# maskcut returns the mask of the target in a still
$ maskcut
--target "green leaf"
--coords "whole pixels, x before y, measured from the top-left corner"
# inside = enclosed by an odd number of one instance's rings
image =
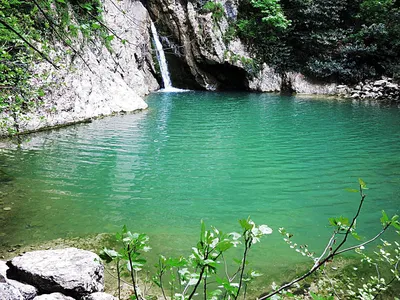
[[[205,224],[203,220],[201,220],[201,230],[200,237],[200,241],[203,242],[205,241],[205,233],[206,231]]]
[[[386,225],[389,220],[388,216],[387,215],[383,209],[382,212],[382,217],[380,219],[382,225]]]
[[[242,219],[238,221],[240,222],[239,223],[244,230],[251,230],[253,228],[253,224],[250,224],[250,219]]]
[[[171,267],[175,267],[179,268],[183,267],[187,265],[187,261],[181,257],[179,258],[168,258],[166,262],[166,266],[167,265]]]
[[[103,259],[106,263],[110,263],[112,261],[117,258],[119,258],[122,256],[119,253],[114,250],[110,249],[104,248],[100,253],[99,255],[101,259]]]
[[[356,189],[346,188],[345,190],[348,192],[354,193],[358,193],[360,191]]]
[[[91,28],[95,30],[101,28],[101,25],[97,22],[93,22],[95,23],[91,23]]]
[[[105,37],[105,40],[108,41],[112,41],[114,39],[114,35],[109,35]]]
[[[233,243],[231,241],[227,240],[222,240],[224,241],[219,242],[216,247],[216,250],[219,252],[224,252],[231,248],[232,246],[233,248]]]
[[[395,221],[391,223],[391,224],[395,229],[400,230],[400,222],[399,221]]]
[[[351,233],[353,237],[357,240],[361,240],[361,238],[358,234],[357,232],[353,231]]]
[[[88,3],[81,4],[82,7],[89,11],[91,11],[93,8],[91,4],[89,3]]]
[[[45,95],[44,91],[42,90],[44,89],[39,89],[38,92],[38,96],[40,97],[44,97]]]
[[[358,179],[360,187],[363,189],[367,189],[367,186],[365,182],[360,178]]]
[[[332,296],[321,296],[316,294],[312,292],[310,292],[310,294],[313,300],[332,300],[335,298]]]

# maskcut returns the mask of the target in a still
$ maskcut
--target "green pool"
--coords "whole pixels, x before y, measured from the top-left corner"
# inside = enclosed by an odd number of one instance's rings
[[[162,252],[173,255],[187,254],[198,235],[200,219],[225,231],[239,230],[238,219],[250,216],[257,223],[267,224],[275,230],[254,252],[253,263],[266,273],[279,273],[294,262],[302,261],[282,240],[276,229],[283,227],[294,234],[297,241],[309,245],[310,249],[320,251],[329,236],[328,218],[334,216],[351,216],[358,204],[359,195],[346,192],[345,188],[357,188],[358,177],[364,178],[369,187],[367,201],[358,223],[362,235],[369,236],[379,231],[380,210],[385,209],[389,214],[399,213],[400,193],[400,110],[396,107],[356,102],[296,97],[285,97],[267,94],[189,92],[185,93],[154,93],[147,98],[149,109],[138,113],[106,118],[94,122],[31,135],[19,149],[4,149],[0,151],[0,167],[2,172],[0,186],[0,246],[5,248],[17,244],[27,244],[58,238],[81,236],[94,233],[118,231],[124,223],[132,230],[147,233],[150,237],[154,255]]]

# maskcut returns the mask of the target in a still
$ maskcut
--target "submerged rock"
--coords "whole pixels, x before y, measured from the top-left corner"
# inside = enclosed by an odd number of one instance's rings
[[[26,253],[21,256],[16,257],[7,263],[10,268],[7,272],[8,277],[14,279],[28,283],[37,287],[41,293],[47,293],[60,292],[66,295],[78,298],[96,292],[100,292],[104,290],[104,268],[100,263],[100,258],[94,253],[89,251],[72,248],[67,249],[35,251]]]

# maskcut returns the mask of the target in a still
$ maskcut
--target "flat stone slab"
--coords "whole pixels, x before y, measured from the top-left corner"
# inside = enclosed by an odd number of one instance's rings
[[[104,291],[104,267],[100,262],[100,258],[94,253],[89,251],[73,248],[66,248],[68,249],[47,250],[28,252],[7,262],[9,269],[7,272],[7,278],[14,279],[32,285],[38,288],[40,294],[49,294],[58,292],[71,297],[79,299],[86,295]]]
[[[33,300],[75,300],[74,298],[67,296],[64,295],[60,293],[53,293],[51,294],[46,294],[35,297]]]

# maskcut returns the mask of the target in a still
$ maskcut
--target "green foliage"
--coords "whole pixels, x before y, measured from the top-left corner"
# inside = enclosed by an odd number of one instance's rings
[[[250,248],[260,241],[261,237],[272,233],[272,229],[265,225],[256,226],[252,220],[248,218],[239,221],[242,232],[224,233],[214,227],[208,230],[202,220],[201,224],[200,237],[195,247],[193,247],[189,257],[167,258],[161,255],[156,266],[156,271],[152,281],[160,288],[165,300],[169,294],[171,299],[193,299],[199,291],[200,287],[206,299],[220,299],[224,298],[237,299],[241,294],[245,297],[247,287],[253,279],[262,275],[252,270],[247,268]],[[125,268],[129,271],[134,289],[136,299],[145,299],[146,297],[138,287],[138,272],[142,270],[146,260],[142,258],[142,252],[150,250],[147,236],[143,234],[131,233],[124,227],[122,231],[115,236],[120,247],[118,251],[105,248],[99,256],[107,263],[115,262],[117,266],[118,286],[120,282],[120,273]],[[237,269],[232,275],[228,274],[224,255],[231,249],[242,246],[243,252],[242,257],[236,260],[237,264]],[[219,286],[212,285],[211,282],[217,282]]]
[[[314,284],[312,292],[305,286],[304,297],[315,299],[376,299],[378,296],[396,294],[390,289],[394,282],[400,282],[400,245],[396,240],[392,243],[382,240],[373,253],[364,251],[367,246],[382,236],[388,228],[400,229],[399,216],[389,217],[383,210],[381,220],[382,230],[372,238],[365,240],[356,234],[356,223],[366,196],[363,191],[368,187],[363,180],[359,178],[359,190],[348,189],[352,192],[359,192],[361,198],[357,210],[352,218],[342,217],[330,218],[329,222],[333,229],[333,233],[321,255],[310,251],[308,245],[299,245],[293,241],[293,235],[281,227],[279,231],[288,245],[298,253],[311,259],[313,266],[309,271],[294,280],[279,287],[274,283],[271,292],[257,298],[261,300],[270,298],[279,299],[296,298],[301,287],[298,283],[305,279]],[[164,299],[192,299],[201,297],[214,300],[246,298],[248,285],[261,274],[249,268],[248,263],[249,252],[260,240],[264,236],[272,233],[272,229],[265,225],[256,226],[251,218],[239,220],[241,232],[224,233],[214,227],[207,229],[202,220],[199,238],[188,257],[168,258],[160,254],[152,280],[159,289]],[[140,274],[145,267],[146,260],[142,255],[150,249],[148,244],[149,238],[144,234],[132,233],[124,226],[121,232],[116,234],[115,238],[119,246],[117,250],[104,248],[100,255],[106,263],[115,263],[117,267],[118,287],[120,291],[121,273],[128,269],[134,289],[133,299],[149,299],[159,295],[147,296],[138,286]],[[327,267],[341,254],[353,250],[362,257],[358,263],[347,266],[345,271]],[[230,268],[226,261],[227,253],[234,248],[241,248],[241,257],[234,260],[238,267],[233,273],[227,272]],[[345,245],[350,234],[358,241],[352,246]],[[366,277],[358,273],[358,268],[363,269],[368,268]]]
[[[245,0],[240,2],[238,19],[236,23],[236,31],[239,37],[244,40],[257,57],[259,63],[264,62],[276,68],[278,72],[291,71],[299,71],[317,80],[351,83],[384,75],[398,78],[400,67],[400,59],[398,55],[400,48],[400,8],[397,2],[392,0],[379,1],[375,0],[340,1],[332,0],[294,0],[268,1]]]
[[[225,15],[225,11],[223,5],[219,2],[209,1],[204,4],[203,8],[202,8],[204,12],[209,13],[211,12],[212,13],[212,17],[214,21],[216,23],[222,20],[222,19]]]
[[[290,24],[290,20],[287,20],[279,3],[279,0],[251,0],[252,6],[260,11],[262,15],[261,20],[265,23],[275,28],[279,28],[286,29]]]
[[[284,69],[288,60],[283,55],[287,53],[285,44],[281,42],[280,38],[290,27],[291,22],[286,17],[279,1],[265,1],[245,0],[239,2],[239,9],[238,18],[235,24],[237,36],[247,43],[250,49],[256,56],[259,65],[265,62],[277,67]]]

